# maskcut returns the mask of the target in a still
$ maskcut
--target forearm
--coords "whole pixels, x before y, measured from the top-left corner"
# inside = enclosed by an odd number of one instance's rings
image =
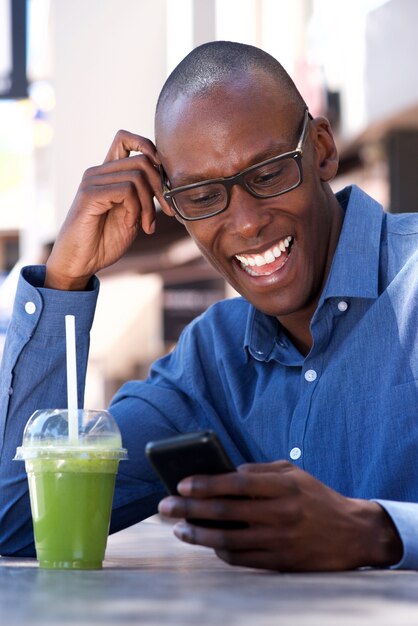
[[[29,417],[36,409],[49,407],[57,408],[66,407],[65,336],[64,314],[76,315],[79,398],[82,402],[89,343],[89,330],[93,313],[82,309],[84,304],[94,310],[95,293],[83,294],[48,293],[40,286],[43,282],[43,273],[41,269],[26,268],[20,280],[16,297],[13,317],[7,335],[1,368],[0,391],[0,554],[9,554],[28,549],[32,542],[29,503],[24,464],[13,460],[17,446],[21,445],[23,430]]]

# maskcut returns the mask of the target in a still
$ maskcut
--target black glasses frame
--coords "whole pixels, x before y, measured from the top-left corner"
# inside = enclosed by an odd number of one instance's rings
[[[281,154],[253,165],[232,176],[206,180],[170,189],[167,185],[168,179],[162,166],[159,167],[163,194],[166,201],[181,218],[186,221],[195,221],[205,219],[219,214],[225,211],[229,206],[232,188],[238,184],[254,197],[259,198],[267,198],[276,197],[284,194],[298,187],[303,181],[302,159],[304,146],[308,132],[308,122],[312,117],[306,108],[304,115],[303,125],[301,135],[295,150]],[[281,191],[271,194],[259,194],[250,188],[246,182],[245,177],[252,171],[269,164],[291,158],[295,160],[299,170],[299,181],[292,186]],[[181,210],[176,204],[175,199],[175,195],[180,192],[193,189],[208,184],[222,184],[226,191],[226,203],[224,207],[206,215],[191,217],[184,215]]]

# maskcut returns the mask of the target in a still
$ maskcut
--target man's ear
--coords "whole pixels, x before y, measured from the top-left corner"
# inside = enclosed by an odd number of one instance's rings
[[[316,164],[320,178],[324,182],[328,182],[336,175],[338,167],[338,154],[329,121],[323,117],[318,117],[311,121],[314,131],[314,144],[316,159]]]

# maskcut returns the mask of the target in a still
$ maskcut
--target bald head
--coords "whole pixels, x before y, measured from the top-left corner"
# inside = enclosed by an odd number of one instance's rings
[[[201,45],[188,54],[173,71],[166,81],[162,89],[157,103],[156,114],[156,120],[163,114],[166,106],[170,105],[179,98],[198,98],[203,97],[218,87],[239,81],[241,77],[260,74],[268,77],[276,84],[281,96],[287,103],[298,111],[303,111],[307,106],[291,78],[278,61],[262,50],[253,46],[234,42],[216,41]]]

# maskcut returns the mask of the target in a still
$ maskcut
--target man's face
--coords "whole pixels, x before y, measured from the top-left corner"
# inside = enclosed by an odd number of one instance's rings
[[[304,181],[299,187],[281,196],[261,199],[252,196],[239,185],[233,188],[229,206],[223,213],[200,221],[183,223],[206,258],[232,286],[258,309],[270,315],[280,317],[312,308],[316,303],[328,272],[340,226],[340,221],[335,199],[321,179],[320,161],[325,153],[314,129],[310,128],[306,142],[302,162]],[[269,78],[259,76],[256,81],[248,77],[212,91],[202,98],[180,98],[169,108],[165,107],[163,118],[157,121],[157,149],[172,188],[199,181],[230,176],[256,163],[296,148],[303,122],[303,110],[295,111]]]

